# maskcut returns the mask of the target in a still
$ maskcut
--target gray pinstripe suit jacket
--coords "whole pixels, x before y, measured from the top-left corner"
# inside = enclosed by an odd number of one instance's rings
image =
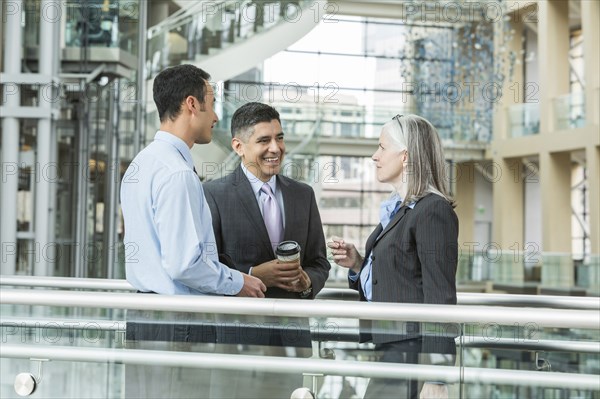
[[[455,279],[458,255],[458,218],[449,203],[439,195],[429,194],[418,201],[412,210],[407,205],[400,209],[383,231],[380,223],[367,240],[365,261],[372,251],[372,302],[441,304],[457,304]],[[361,323],[362,341],[372,338],[373,343],[380,344],[414,338],[423,337],[423,352],[432,353],[454,353],[455,346],[452,337],[456,332],[456,326],[440,325],[428,332],[433,334],[426,335],[422,333],[419,323],[375,321],[371,323]],[[366,300],[359,279],[355,282],[350,281],[350,287],[359,290],[361,300]]]
[[[249,181],[239,166],[234,172],[227,176],[204,184],[205,195],[212,214],[213,224],[220,260],[224,263],[246,274],[249,268],[274,259],[275,255],[270,245],[268,234],[257,202]],[[277,183],[283,195],[285,220],[284,240],[295,240],[301,245],[301,265],[312,281],[313,297],[322,289],[329,274],[330,264],[326,256],[325,241],[320,216],[312,187],[283,176],[277,176]],[[274,287],[269,287],[266,294],[267,298],[299,298],[299,294],[290,292]]]

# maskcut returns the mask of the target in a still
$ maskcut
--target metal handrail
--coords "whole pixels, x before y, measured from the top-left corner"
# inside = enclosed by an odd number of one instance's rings
[[[224,314],[239,314],[257,316],[323,317],[374,320],[387,320],[438,323],[494,323],[499,325],[532,324],[541,327],[597,329],[600,324],[600,312],[592,310],[537,309],[482,306],[452,305],[410,304],[357,302],[350,305],[344,301],[327,301],[326,307],[322,301],[305,301],[285,299],[264,299],[206,296],[158,295],[141,295],[129,293],[118,293],[79,291],[38,290],[9,289],[0,291],[0,304],[31,305],[96,308],[149,310],[179,312],[194,312]]]
[[[502,338],[491,339],[484,336],[466,336],[461,341],[461,337],[455,338],[457,345],[462,345],[463,347],[511,350],[540,351],[600,354],[600,341],[574,341],[541,339],[521,340]],[[127,322],[122,320],[108,320],[44,318],[35,319],[22,317],[1,317],[0,322],[0,327],[11,328],[33,328],[79,330],[88,330],[109,331],[117,333],[125,333],[127,326]],[[336,342],[346,342],[359,343],[359,329],[355,327],[344,327],[334,332],[324,331],[309,325],[312,341],[330,341],[333,334]],[[213,325],[217,323],[194,322],[194,326],[205,325]],[[6,331],[6,336],[13,332]],[[221,326],[228,323],[218,323]]]
[[[531,386],[541,386],[549,388],[588,390],[600,390],[600,380],[597,375],[562,373],[545,373],[533,371],[511,370],[412,364],[393,364],[340,360],[293,358],[262,356],[144,350],[68,347],[62,346],[16,345],[3,344],[0,348],[0,358],[41,358],[60,361],[134,364],[173,367],[182,367],[253,371],[257,370],[278,373],[312,373],[361,377],[402,378],[442,381],[449,383],[474,383]]]
[[[127,291],[136,291],[125,279],[80,278],[66,277],[25,276],[12,275],[0,275],[0,286],[19,286],[70,289],[104,290]]]
[[[458,305],[514,306],[537,307],[546,307],[559,309],[600,310],[600,297],[574,297],[542,295],[501,294],[480,293],[457,293]],[[18,286],[72,289],[82,289],[116,291],[136,291],[126,280],[116,279],[57,277],[1,275],[0,280],[0,286]],[[338,300],[351,299],[357,299],[357,292],[349,289],[333,288],[325,288],[318,294],[317,299],[334,299]]]
[[[509,350],[536,351],[563,352],[600,354],[600,342],[596,341],[574,341],[552,340],[530,340],[520,341],[513,339],[503,338],[499,338],[491,340],[489,337],[478,336],[476,337],[468,337],[462,342],[462,346],[472,348],[498,349]]]

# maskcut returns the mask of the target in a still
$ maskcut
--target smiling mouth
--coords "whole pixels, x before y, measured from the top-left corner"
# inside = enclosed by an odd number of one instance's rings
[[[262,159],[268,164],[278,164],[280,158],[278,157],[266,157]]]

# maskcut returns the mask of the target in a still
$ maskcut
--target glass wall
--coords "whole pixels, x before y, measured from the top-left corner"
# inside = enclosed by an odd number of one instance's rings
[[[17,274],[33,274],[34,264],[43,260],[50,265],[48,273],[58,276],[101,277],[124,277],[124,266],[119,255],[122,251],[122,225],[120,221],[117,196],[119,183],[126,166],[135,154],[137,110],[144,104],[138,96],[137,83],[141,77],[137,67],[140,1],[96,0],[55,2],[45,5],[36,0],[26,0],[23,5],[23,32],[25,72],[36,73],[38,68],[40,23],[49,19],[56,24],[59,39],[52,50],[60,61],[57,66],[56,79],[46,88],[38,84],[21,85],[21,105],[36,107],[39,103],[39,95],[52,94],[54,114],[52,130],[54,139],[50,164],[40,165],[37,159],[37,120],[22,119],[20,129],[22,166],[18,191],[18,241]],[[52,187],[48,207],[51,216],[49,242],[43,249],[34,243],[36,186],[40,179],[47,179]]]

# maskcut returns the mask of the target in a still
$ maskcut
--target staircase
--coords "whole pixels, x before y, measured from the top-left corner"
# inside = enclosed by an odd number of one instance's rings
[[[322,15],[326,2],[317,0],[243,1],[201,1],[184,3],[189,5],[148,30],[148,49],[147,70],[150,80],[164,68],[183,63],[191,63],[211,73],[213,81],[222,81],[230,79],[256,66],[269,57],[285,49],[312,30],[321,21],[315,15]]]
[[[228,1],[208,1],[182,2],[183,8],[148,30],[148,56],[146,64],[147,93],[152,93],[153,78],[164,68],[184,63],[193,64],[210,73],[212,81],[218,83],[233,78],[255,67],[269,57],[287,48],[312,30],[319,22],[326,5],[326,1],[314,0],[246,1]],[[195,146],[192,152],[196,165],[205,170],[212,170],[213,164],[223,162],[231,152],[228,128],[229,120],[223,120],[215,130],[211,144],[200,146]],[[232,105],[223,100],[222,119],[228,119],[235,109],[230,110]],[[146,107],[148,113],[155,111],[155,106],[149,98]]]

